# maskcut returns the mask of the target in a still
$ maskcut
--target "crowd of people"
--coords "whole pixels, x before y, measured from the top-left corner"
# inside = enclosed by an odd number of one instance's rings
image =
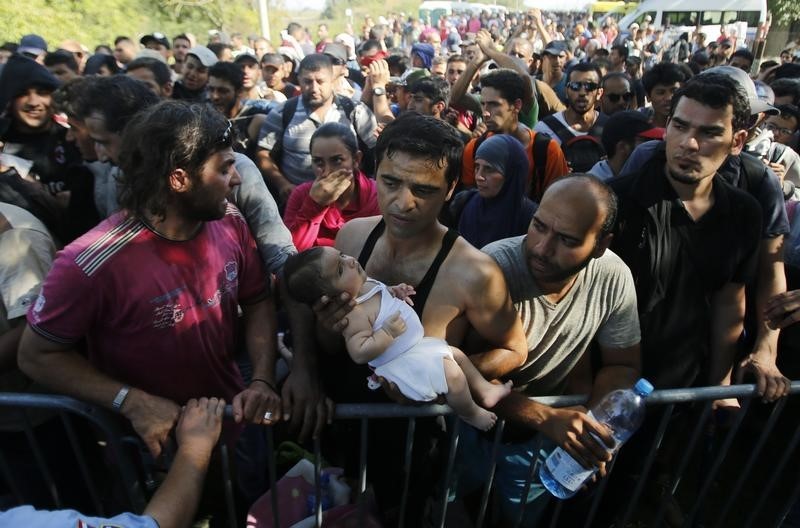
[[[461,433],[451,500],[461,501],[483,485],[493,447],[487,435],[499,416],[507,421],[496,460],[494,523],[505,527],[526,502],[524,526],[536,526],[546,514],[549,495],[536,480],[523,498],[529,466],[558,445],[586,467],[605,467],[614,438],[583,407],[555,408],[530,400],[531,395],[590,394],[590,403],[645,376],[657,389],[725,385],[751,376],[764,403],[789,395],[792,342],[781,333],[799,319],[800,202],[800,38],[775,59],[755,64],[746,42],[726,34],[708,44],[701,32],[667,41],[662,28],[588,20],[582,15],[545,15],[536,9],[521,14],[455,14],[431,22],[392,15],[335,36],[321,23],[315,40],[301,24],[289,23],[279,44],[213,31],[204,46],[192,34],[121,37],[94,50],[68,39],[54,49],[35,33],[0,47],[0,294],[0,390],[65,394],[113,410],[142,441],[155,465],[165,456],[176,429],[179,446],[171,472],[139,522],[181,527],[206,500],[183,479],[202,480],[217,438],[223,402],[232,403],[234,422],[220,437],[235,454],[235,474],[246,475],[264,450],[264,424],[299,442],[329,434],[330,460],[357,461],[358,433],[332,420],[334,403],[446,399],[467,422]],[[370,429],[369,474],[383,521],[391,526],[402,493],[404,424]],[[450,427],[422,419],[416,430],[409,513],[419,526],[436,487],[441,440]],[[238,479],[244,510],[265,490]],[[0,445],[26,443],[11,419]],[[14,523],[47,514],[18,507]],[[740,402],[720,399],[714,409],[736,413]],[[165,496],[187,508],[165,513]],[[636,472],[633,462],[615,472]]]

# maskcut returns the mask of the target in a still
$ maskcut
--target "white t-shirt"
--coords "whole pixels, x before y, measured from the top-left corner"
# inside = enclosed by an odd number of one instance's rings
[[[544,297],[529,271],[525,255],[525,235],[493,242],[482,249],[493,258],[503,271],[515,308],[519,314],[526,334],[529,352],[526,362],[511,377],[515,387],[523,389],[529,396],[558,394],[567,376],[595,338],[601,346],[609,348],[626,348],[638,344],[641,339],[634,283],[630,270],[616,254],[607,249],[601,258],[594,259],[579,273],[571,289],[559,303],[553,304]]]

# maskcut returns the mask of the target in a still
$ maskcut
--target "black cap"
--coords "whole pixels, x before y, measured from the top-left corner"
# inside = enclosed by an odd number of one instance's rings
[[[155,32],[144,36],[140,39],[140,45],[146,46],[150,42],[156,42],[160,44],[165,46],[167,49],[171,49],[170,41],[165,35],[159,32]]]
[[[632,139],[639,136],[649,139],[659,139],[663,137],[664,130],[653,126],[649,121],[646,115],[638,111],[621,111],[613,114],[609,117],[604,126],[601,138],[602,143],[607,152],[613,152],[616,144],[620,141],[626,139]]]
[[[557,56],[561,54],[566,52],[568,48],[566,41],[557,40],[553,40],[547,44],[543,51],[543,54],[548,54]]]

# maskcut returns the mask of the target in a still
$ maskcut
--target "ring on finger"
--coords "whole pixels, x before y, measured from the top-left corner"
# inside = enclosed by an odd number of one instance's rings
[[[265,412],[263,419],[267,421],[273,420],[272,419],[273,413],[270,411],[266,411],[268,412]]]

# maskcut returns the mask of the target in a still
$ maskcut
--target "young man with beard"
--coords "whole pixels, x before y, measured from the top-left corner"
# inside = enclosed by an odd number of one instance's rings
[[[579,63],[570,70],[566,85],[567,109],[552,115],[538,122],[533,129],[537,132],[542,132],[549,135],[560,144],[564,142],[571,137],[589,134],[594,135],[599,138],[601,130],[594,125],[601,124],[605,119],[596,107],[603,93],[600,83],[602,77],[599,69],[596,65],[588,63]],[[566,133],[557,133],[562,127],[566,127]],[[561,123],[559,128],[556,122]]]
[[[322,54],[310,54],[303,59],[298,70],[301,94],[274,109],[268,116],[258,142],[257,163],[279,203],[284,203],[296,185],[314,179],[310,156],[310,139],[315,130],[323,123],[338,122],[351,126],[362,143],[368,148],[375,147],[377,122],[371,111],[361,102],[355,103],[333,94],[333,65],[329,56]]]
[[[557,142],[528,128],[518,120],[524,95],[524,83],[529,82],[514,70],[498,69],[481,78],[481,105],[483,109],[483,118],[487,131],[484,135],[468,142],[464,150],[461,175],[461,181],[466,187],[474,186],[474,154],[481,139],[496,134],[509,134],[519,140],[525,148],[529,158],[530,173],[528,182],[529,186],[529,194],[533,200],[538,201],[547,187],[554,181],[569,172],[564,156]],[[540,156],[545,158],[543,168]],[[542,167],[543,171],[536,168]]]
[[[207,89],[209,103],[232,122],[236,132],[234,149],[238,152],[242,152],[252,158],[260,129],[266,119],[266,113],[261,113],[260,109],[242,99],[243,93],[244,73],[238,65],[230,62],[219,62],[209,69],[209,80]]]
[[[178,102],[163,102],[139,113],[124,130],[119,157],[122,174],[120,202],[123,209],[60,252],[28,317],[19,352],[20,367],[28,376],[51,389],[116,411],[126,417],[154,456],[159,456],[179,415],[181,406],[192,398],[211,396],[232,400],[236,422],[269,423],[280,418],[280,400],[274,387],[274,365],[276,360],[274,307],[254,240],[243,217],[225,198],[240,181],[234,166],[230,123],[209,107]],[[253,366],[252,383],[246,387],[234,359],[239,306],[243,311],[243,336]],[[148,269],[148,281],[141,280],[142,269]]]
[[[729,156],[740,154],[747,136],[746,125],[750,118],[749,101],[730,77],[715,72],[693,78],[675,95],[663,147],[640,170],[610,182],[620,201],[620,225],[612,247],[630,267],[636,282],[642,330],[643,374],[658,388],[729,384],[736,351],[744,320],[744,284],[754,280],[759,257],[761,214],[758,204],[752,196],[728,184],[717,172]]]
[[[534,128],[535,132],[550,135],[561,147],[572,172],[587,172],[599,161],[606,156],[600,141],[603,126],[608,117],[596,109],[603,92],[600,83],[602,77],[599,67],[593,63],[579,63],[570,70],[566,87],[568,101],[566,110],[546,117],[539,121]]]
[[[568,176],[554,183],[544,194],[526,235],[500,240],[483,248],[500,266],[525,331],[528,351],[525,363],[508,376],[514,383],[514,393],[501,402],[500,412],[508,415],[504,440],[499,447],[495,477],[502,519],[510,524],[518,514],[523,488],[533,458],[544,454],[534,452],[540,434],[544,434],[547,445],[557,444],[588,466],[602,466],[610,457],[597,438],[609,441],[606,430],[581,408],[556,409],[530,401],[529,397],[566,393],[591,393],[589,406],[611,390],[631,386],[639,376],[640,363],[639,330],[634,283],[629,270],[618,256],[607,249],[612,240],[617,208],[616,198],[610,188],[592,176],[579,174]],[[492,442],[468,428],[460,437],[458,468],[458,493],[467,493],[483,485],[491,459]],[[591,386],[568,386],[568,378],[579,365],[594,342],[599,345],[601,361]],[[535,479],[528,493],[522,526],[534,526],[550,496]]]

